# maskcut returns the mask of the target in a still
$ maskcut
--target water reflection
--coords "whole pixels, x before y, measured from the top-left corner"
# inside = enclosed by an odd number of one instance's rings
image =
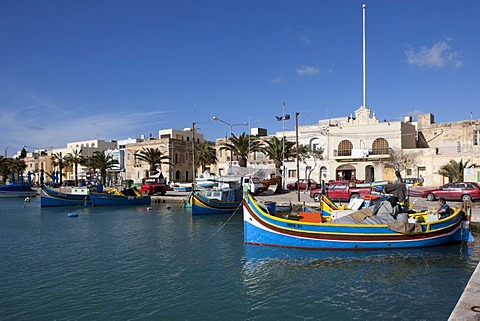
[[[472,270],[472,266],[478,262],[478,243],[476,248],[472,247],[456,245],[431,248],[388,251],[316,251],[245,245],[245,261],[242,273],[246,292],[250,300],[256,302],[256,307],[269,306],[274,299],[277,304],[289,304],[294,294],[296,305],[291,308],[305,318],[313,316],[301,308],[308,309],[312,303],[321,305],[323,309],[315,318],[369,319],[378,317],[408,319],[446,319],[460,296]]]

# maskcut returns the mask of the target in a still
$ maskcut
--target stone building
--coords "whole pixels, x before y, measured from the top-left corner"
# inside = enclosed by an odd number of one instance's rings
[[[393,168],[384,165],[391,157],[391,150],[400,151],[415,161],[401,172],[402,177],[424,177],[424,185],[437,186],[446,183],[448,179],[438,174],[439,169],[453,160],[471,164],[480,164],[480,120],[468,120],[435,124],[433,114],[420,114],[414,123],[409,115],[400,121],[379,120],[373,111],[361,106],[351,116],[320,120],[317,124],[298,126],[298,144],[309,146],[311,150],[323,149],[322,159],[310,158],[299,164],[298,178],[311,178],[317,181],[336,179],[359,179],[367,181],[384,180],[393,181],[395,177]],[[219,147],[226,139],[220,139],[216,141],[218,161],[216,173],[221,175],[230,163],[235,166],[238,162],[234,154],[231,161],[229,152],[220,151]],[[249,156],[249,167],[274,169],[273,161],[261,153],[255,153]],[[294,182],[297,178],[297,165],[295,159],[288,159],[284,162],[286,182]],[[280,139],[284,135],[288,141],[296,141],[297,131],[287,131],[274,134]],[[469,180],[480,181],[476,171],[470,170]],[[267,139],[272,136],[266,136],[261,139]]]
[[[435,123],[433,114],[427,113],[418,115],[416,126],[418,131],[418,150],[422,151],[418,166],[419,172],[425,179],[425,185],[441,185],[447,182],[447,178],[438,174],[438,170],[444,165],[448,164],[452,160],[465,163],[480,165],[480,120],[476,119],[464,120],[455,122]],[[480,182],[480,178],[474,176],[469,179]]]
[[[131,179],[136,183],[141,183],[142,178],[149,176],[149,164],[136,158],[136,154],[144,148],[158,148],[162,154],[170,158],[171,164],[162,164],[158,169],[167,180],[167,182],[191,182],[194,176],[193,161],[193,142],[200,143],[204,143],[204,136],[189,128],[183,130],[167,129],[158,131],[158,138],[141,139],[136,143],[125,145],[125,179]]]

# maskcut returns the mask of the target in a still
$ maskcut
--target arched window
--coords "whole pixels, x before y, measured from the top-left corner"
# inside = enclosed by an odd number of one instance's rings
[[[383,138],[378,138],[374,140],[372,144],[372,150],[370,154],[373,155],[377,155],[388,154],[389,149],[389,145],[387,140]]]
[[[340,142],[338,146],[338,156],[351,156],[351,153],[353,148],[353,144],[348,140],[344,140]]]

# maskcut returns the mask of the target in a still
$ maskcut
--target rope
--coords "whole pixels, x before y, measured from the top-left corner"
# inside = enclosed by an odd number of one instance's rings
[[[207,241],[209,240],[219,232],[230,220],[236,213],[239,209],[242,205],[243,207],[243,201],[242,201],[232,214],[222,226],[208,238],[205,240]]]

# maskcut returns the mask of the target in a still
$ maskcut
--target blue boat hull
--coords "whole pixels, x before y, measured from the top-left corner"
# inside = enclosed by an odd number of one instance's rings
[[[151,200],[150,196],[146,195],[142,196],[128,196],[114,195],[103,193],[90,193],[90,199],[93,207],[100,206],[123,206],[146,205],[151,205]]]
[[[192,209],[192,215],[218,214],[232,214],[237,211],[242,211],[241,201],[235,202],[222,202],[215,199],[210,199],[200,194],[196,193],[191,193],[189,199],[189,203]]]
[[[87,206],[91,205],[91,203],[89,195],[82,195],[62,193],[51,189],[45,186],[42,186],[41,194],[41,198],[40,207],[49,207],[72,206]]]
[[[468,223],[463,212],[458,211],[456,215],[452,215],[448,218],[429,223],[422,223],[422,232],[414,234],[403,234],[390,230],[387,225],[379,224],[344,224],[304,222],[281,218],[269,215],[262,210],[250,195],[244,199],[243,207],[244,217],[244,241],[248,244],[285,247],[309,249],[330,250],[365,250],[410,248],[427,247],[460,242],[472,242],[473,238],[468,229]]]
[[[23,184],[12,184],[8,185],[0,186],[0,198],[16,198],[35,197],[36,195],[36,191],[31,188],[30,186]]]

